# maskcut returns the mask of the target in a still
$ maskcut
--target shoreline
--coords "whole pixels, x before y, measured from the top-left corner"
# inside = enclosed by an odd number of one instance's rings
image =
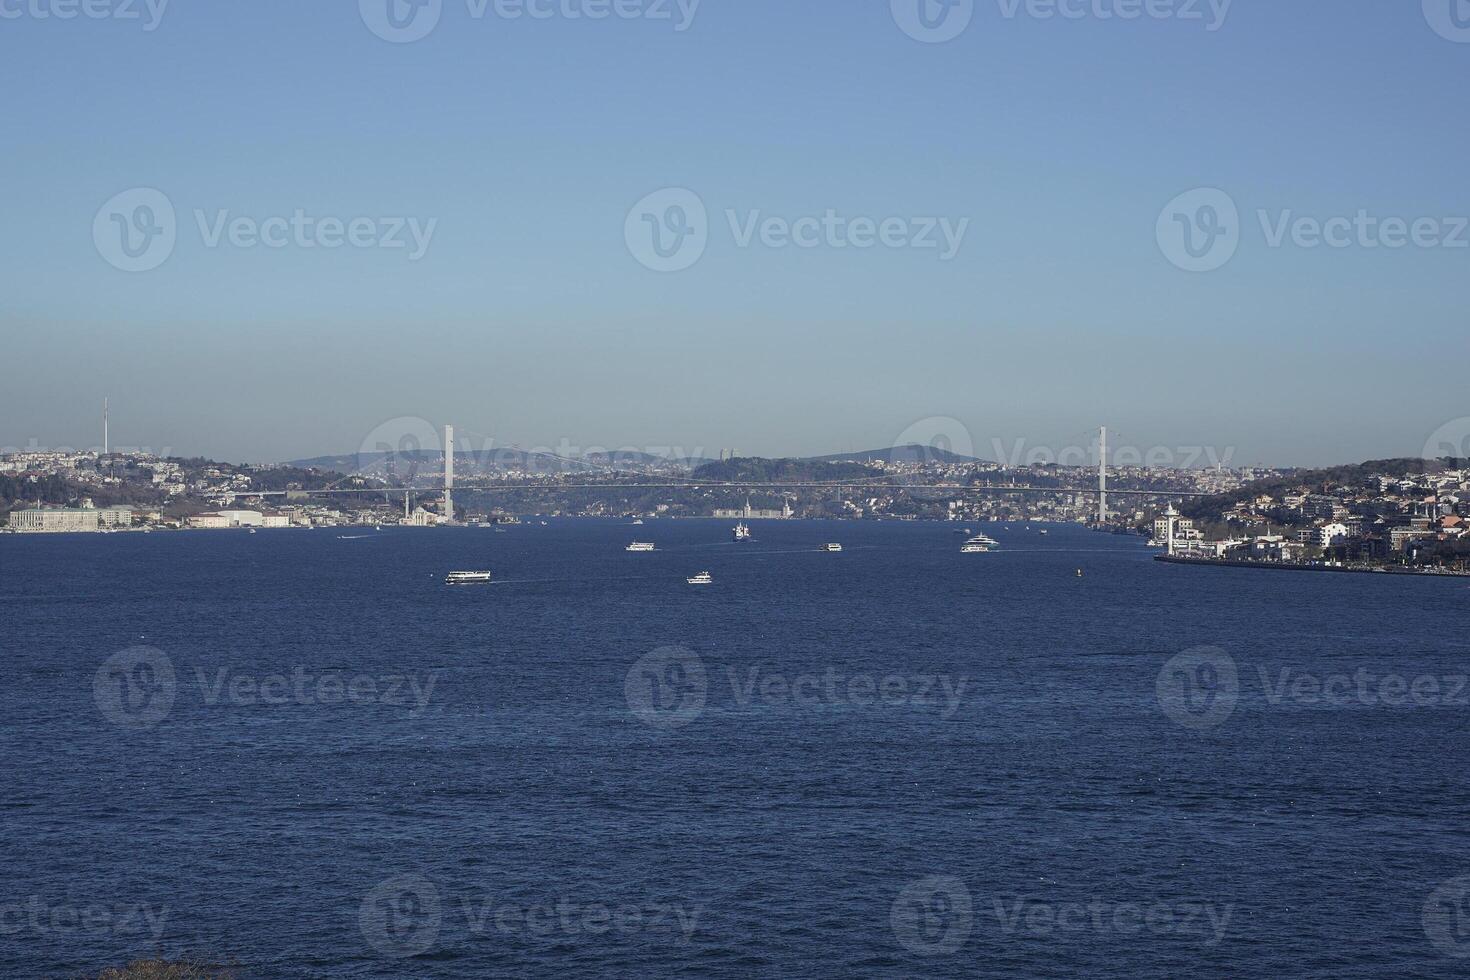
[[[1258,561],[1245,559],[1214,559],[1161,555],[1156,555],[1153,560],[1165,563],[1211,567],[1247,568],[1283,571],[1294,571],[1445,578],[1470,578],[1470,572],[1417,570],[1385,567],[1351,567]]]

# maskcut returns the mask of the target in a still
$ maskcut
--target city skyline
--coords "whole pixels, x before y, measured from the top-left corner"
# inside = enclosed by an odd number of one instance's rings
[[[461,423],[457,457],[482,455],[497,451],[514,450],[554,456],[571,456],[642,453],[675,461],[720,459],[727,454],[763,458],[814,458],[872,452],[911,446],[937,447],[966,457],[1013,466],[1047,463],[1075,466],[1096,465],[1099,447],[1098,428],[1076,430],[1048,439],[1012,434],[995,434],[951,416],[931,416],[913,421],[890,437],[876,434],[866,443],[860,435],[836,446],[814,442],[793,451],[774,451],[740,438],[717,440],[699,438],[635,441],[627,439],[577,440],[562,434],[546,441],[506,438]],[[0,433],[0,453],[103,450],[110,444],[115,452],[141,452],[161,456],[201,457],[237,463],[284,464],[351,455],[403,450],[406,445],[441,453],[443,424],[418,416],[400,416],[382,421],[362,433],[345,435],[340,443],[297,452],[278,452],[263,458],[235,456],[196,445],[178,445],[127,436],[117,438],[112,423],[111,397],[104,397],[89,436],[77,422],[67,426],[78,438],[46,440],[34,435],[8,443]],[[1330,456],[1320,451],[1304,459],[1268,459],[1250,454],[1250,447],[1199,441],[1172,443],[1142,440],[1114,426],[1107,457],[1111,464],[1187,469],[1216,468],[1307,468],[1357,463],[1368,459],[1470,457],[1470,416],[1458,416],[1406,437],[1401,448],[1359,458]],[[123,432],[137,431],[125,423]],[[164,429],[174,420],[164,419]]]

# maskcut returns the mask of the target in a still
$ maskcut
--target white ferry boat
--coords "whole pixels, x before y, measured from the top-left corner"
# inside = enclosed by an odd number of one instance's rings
[[[711,573],[704,571],[697,574],[686,579],[687,583],[691,585],[710,585],[713,581]]]
[[[634,541],[627,546],[625,550],[629,552],[651,552],[655,550],[655,544],[651,542],[642,542]]]
[[[492,573],[488,571],[455,571],[447,574],[444,584],[455,586],[460,585],[487,584],[492,581]]]
[[[739,542],[752,540],[750,528],[741,522],[736,525],[732,532],[734,541]]]
[[[839,543],[828,543],[823,546],[823,549],[827,552],[843,552],[843,546]]]

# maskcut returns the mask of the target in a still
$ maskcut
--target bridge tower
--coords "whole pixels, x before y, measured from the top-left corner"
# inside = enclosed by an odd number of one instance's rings
[[[454,514],[452,494],[454,475],[454,430],[452,425],[446,425],[445,432],[444,494],[442,520],[447,523],[454,523]]]

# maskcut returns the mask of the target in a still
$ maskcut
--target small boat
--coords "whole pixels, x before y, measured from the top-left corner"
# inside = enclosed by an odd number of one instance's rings
[[[737,524],[732,530],[733,536],[733,540],[737,542],[743,542],[752,540],[750,528],[742,523]]]
[[[375,525],[374,528],[375,531],[379,532],[383,531],[383,527],[380,525]]]
[[[828,543],[823,546],[823,550],[827,552],[843,552],[843,546],[839,543]]]
[[[642,526],[645,522],[641,519],[636,519],[630,523],[635,526]]]
[[[1078,568],[1076,571],[1076,577],[1084,577],[1083,569]]]
[[[249,531],[250,534],[254,534],[257,533],[256,529],[252,528]]]
[[[1043,535],[1047,535],[1049,533],[1047,529],[1041,529],[1039,533]]]
[[[492,573],[488,571],[455,571],[447,574],[444,584],[453,586],[480,584],[489,584],[492,580]]]
[[[711,573],[705,571],[687,578],[686,582],[691,585],[710,585],[713,581]]]
[[[634,541],[627,546],[625,550],[629,552],[651,552],[655,550],[655,544],[651,542],[642,542]]]

